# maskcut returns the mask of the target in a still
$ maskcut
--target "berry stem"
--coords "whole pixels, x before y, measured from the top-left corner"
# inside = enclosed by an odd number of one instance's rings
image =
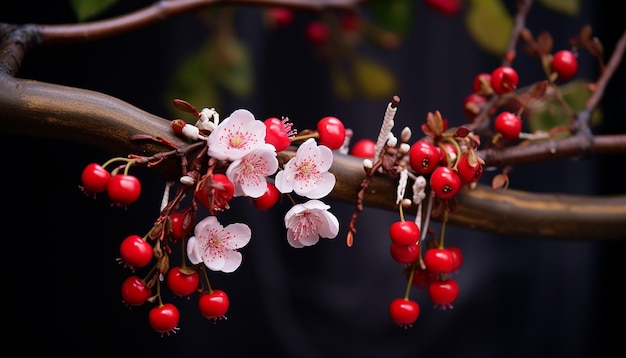
[[[442,249],[444,248],[444,240],[446,224],[448,220],[448,215],[449,211],[448,208],[446,208],[443,213],[443,217],[441,225],[440,235],[439,242],[439,248]]]
[[[207,290],[209,293],[213,293],[214,291],[212,288],[205,266],[201,266],[201,267],[206,284]]]
[[[319,133],[316,131],[309,134],[307,134],[296,136],[290,138],[292,143],[293,142],[304,141],[310,138],[319,138]]]
[[[458,161],[459,163],[458,157],[462,152],[460,147],[457,141],[453,138],[444,138],[443,141],[447,141],[455,147],[456,153],[460,153],[457,156],[457,160],[455,160],[454,165],[451,165],[451,159],[449,154],[444,145],[441,144],[439,145],[442,151],[444,151],[448,165],[448,167],[456,171],[457,169]]]
[[[159,278],[157,281],[157,292],[156,296],[158,297],[159,305],[159,306],[163,306],[163,303],[161,293],[161,281]]]
[[[405,292],[404,299],[407,300],[409,299],[411,287],[412,287],[412,283],[414,276],[414,275],[416,268],[416,263],[412,263],[414,264],[411,264],[411,271],[408,279],[407,286]]]
[[[287,193],[285,194],[289,199],[293,206],[297,205],[297,204],[292,195],[290,194],[292,193]]]
[[[187,268],[186,257],[185,252],[186,254],[185,245],[185,239],[182,239],[181,242],[181,267],[183,270]]]

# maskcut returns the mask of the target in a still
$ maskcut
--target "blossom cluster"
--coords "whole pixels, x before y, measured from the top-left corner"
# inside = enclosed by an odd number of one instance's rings
[[[334,238],[338,235],[339,226],[337,218],[329,211],[330,206],[319,200],[331,192],[335,184],[335,176],[329,172],[333,161],[333,154],[330,148],[318,144],[314,138],[309,138],[299,145],[295,155],[281,169],[278,161],[276,147],[265,140],[268,128],[263,121],[257,120],[251,112],[245,109],[238,109],[220,123],[217,115],[209,109],[203,109],[196,127],[210,129],[210,135],[198,137],[199,140],[206,140],[208,156],[220,161],[227,166],[225,174],[234,187],[234,197],[259,198],[267,191],[268,181],[272,181],[281,194],[293,193],[311,200],[301,204],[295,204],[286,214],[284,220],[287,231],[287,242],[296,249],[314,245],[322,238]],[[238,268],[242,260],[241,254],[237,250],[247,245],[251,237],[251,230],[245,223],[233,224],[223,227],[212,214],[197,223],[193,236],[189,238],[187,246],[188,259],[194,264],[202,262],[210,269],[215,271],[232,272]],[[207,112],[214,121],[208,120]],[[203,127],[203,123],[211,123]]]
[[[199,293],[198,308],[202,315],[213,320],[225,318],[229,303],[227,293],[211,288],[206,270],[231,274],[241,266],[242,256],[240,250],[250,243],[253,231],[246,223],[238,222],[223,225],[218,219],[219,214],[229,209],[231,200],[236,197],[249,198],[257,209],[265,211],[272,207],[282,198],[288,198],[291,206],[284,215],[287,243],[294,248],[303,248],[317,244],[321,238],[333,239],[338,235],[339,225],[337,217],[329,211],[330,207],[321,200],[332,192],[337,178],[330,172],[333,162],[333,151],[340,149],[346,138],[343,123],[334,117],[324,117],[318,124],[317,130],[297,133],[288,118],[259,120],[247,109],[238,109],[222,120],[213,108],[205,108],[200,111],[185,101],[175,100],[175,106],[192,114],[198,119],[193,125],[181,119],[171,120],[171,129],[186,142],[180,145],[164,139],[149,137],[175,149],[148,157],[135,155],[112,158],[103,164],[91,163],[84,168],[81,177],[81,190],[86,194],[106,193],[114,207],[126,207],[135,202],[141,194],[141,183],[129,170],[136,165],[155,166],[168,157],[179,157],[182,169],[178,182],[167,182],[158,217],[146,235],[131,234],[121,243],[118,261],[134,273],[122,285],[123,303],[129,307],[142,305],[146,302],[160,302],[149,312],[150,324],[158,333],[176,333],[180,315],[176,306],[170,303],[164,304],[161,288],[163,282],[174,295],[183,296]],[[180,263],[173,260],[172,245],[180,245],[185,256]],[[151,268],[143,279],[136,275],[134,271],[150,264]],[[208,210],[208,216],[198,219],[200,205]],[[284,155],[278,154],[292,147],[296,150]],[[146,139],[146,135],[137,135],[130,140]]]

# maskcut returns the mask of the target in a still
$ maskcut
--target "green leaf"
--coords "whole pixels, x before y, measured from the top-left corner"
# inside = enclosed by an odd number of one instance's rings
[[[173,99],[178,98],[185,100],[200,110],[205,107],[212,108],[219,108],[221,103],[219,92],[213,80],[214,76],[212,68],[207,65],[206,56],[206,48],[202,47],[185,59],[181,65],[179,66],[169,87],[165,94],[165,100],[173,117],[177,118],[181,118],[191,123],[195,123],[196,118],[184,118],[182,112],[173,105]]]
[[[575,16],[579,14],[581,5],[579,0],[538,0],[538,2],[545,6],[545,7],[564,14],[571,16]]]
[[[514,26],[513,18],[506,8],[501,0],[471,0],[469,6],[466,17],[466,24],[468,32],[478,46],[490,53],[497,56],[501,56],[505,54]]]
[[[334,95],[339,99],[344,101],[348,101],[354,99],[354,89],[352,84],[345,71],[344,71],[339,68],[331,70],[331,79],[333,91]]]
[[[550,99],[541,103],[537,106],[535,105],[529,113],[528,121],[530,132],[541,131],[546,132],[556,126],[564,126],[569,125],[571,119],[563,109],[562,105],[555,99]],[[565,102],[569,105],[574,112],[578,112],[584,109],[586,103],[593,93],[589,89],[589,82],[581,80],[572,81],[559,87],[561,93]],[[601,112],[597,110],[592,113],[592,119],[590,125],[596,125],[600,123],[601,119]]]
[[[385,67],[374,61],[363,57],[356,57],[353,62],[355,81],[362,94],[367,98],[372,100],[387,99],[391,97],[397,90],[397,82],[394,74]]]
[[[226,36],[228,37],[217,37],[209,41],[206,45],[206,65],[212,68],[216,81],[235,95],[244,98],[251,95],[254,87],[251,61],[248,49],[243,42],[234,37]]]
[[[366,8],[370,11],[377,24],[386,29],[401,35],[408,33],[411,27],[411,23],[412,19],[415,0],[386,0],[384,1],[373,1],[365,3]]]
[[[77,17],[79,22],[83,22],[100,14],[109,8],[117,2],[117,0],[71,0],[71,4]]]

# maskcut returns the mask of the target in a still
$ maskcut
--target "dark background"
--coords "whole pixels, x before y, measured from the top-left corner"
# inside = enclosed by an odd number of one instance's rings
[[[88,201],[77,188],[83,166],[125,153],[106,153],[94,148],[42,138],[19,138],[1,135],[5,150],[2,179],[6,200],[2,223],[5,229],[3,257],[5,323],[5,348],[23,355],[154,356],[253,356],[326,357],[333,356],[457,357],[602,357],[620,347],[623,306],[623,241],[557,241],[499,236],[448,226],[445,243],[461,247],[465,262],[456,277],[461,293],[452,310],[435,310],[424,292],[412,291],[411,296],[421,304],[421,315],[412,329],[402,330],[388,319],[388,302],[404,294],[406,280],[399,265],[388,255],[388,225],[398,217],[396,213],[367,208],[359,215],[355,245],[347,249],[344,240],[353,205],[341,202],[329,202],[341,225],[339,236],[307,249],[293,250],[286,242],[282,218],[285,206],[261,215],[244,201],[222,216],[221,223],[240,221],[250,224],[254,238],[244,250],[244,264],[233,274],[212,274],[212,286],[227,291],[232,300],[227,320],[214,323],[199,316],[194,299],[170,298],[181,310],[180,332],[165,338],[151,330],[147,320],[148,305],[128,310],[122,303],[118,288],[129,272],[116,263],[120,241],[130,233],[144,233],[156,218],[164,181],[152,172],[139,169],[135,172],[145,186],[141,199],[126,210],[110,207],[105,197]],[[86,44],[40,48],[29,54],[18,76],[95,90],[112,95],[157,115],[170,117],[161,99],[176,65],[201,42],[207,30],[189,13],[123,36]],[[301,128],[313,128],[318,118],[334,114],[355,131],[355,138],[376,138],[387,101],[338,101],[332,97],[326,64],[315,56],[302,35],[304,24],[316,14],[302,12],[290,30],[266,32],[255,8],[242,12],[238,30],[253,50],[258,78],[257,95],[247,101],[229,97],[218,111],[224,116],[238,108],[247,108],[259,118],[286,114]],[[475,74],[493,69],[500,61],[477,48],[465,33],[462,16],[449,18],[430,10],[417,1],[414,27],[399,50],[388,52],[364,45],[363,51],[390,66],[400,79],[401,106],[396,117],[396,131],[405,126],[416,128],[429,111],[439,110],[454,123],[465,121],[461,108]],[[620,171],[624,156],[585,158],[522,166],[512,172],[512,188],[578,194],[605,194],[624,193]],[[589,22],[610,53],[625,24],[613,2],[584,1],[581,16],[571,19],[535,5],[526,24],[536,33],[546,29],[552,33],[556,47],[566,47],[568,38]],[[67,2],[19,1],[0,4],[0,21],[12,23],[68,23],[76,21]],[[625,132],[624,65],[610,83],[604,103],[605,123],[594,132]],[[539,64],[521,57],[516,62],[523,79],[541,78]],[[592,78],[597,72],[589,56],[581,56],[581,75]],[[108,14],[119,14],[148,2],[118,4]]]

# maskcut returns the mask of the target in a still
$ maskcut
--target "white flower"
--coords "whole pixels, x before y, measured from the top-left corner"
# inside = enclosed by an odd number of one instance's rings
[[[318,200],[311,200],[303,204],[299,204],[295,205],[286,213],[284,221],[287,228],[287,238],[290,245],[295,248],[300,248],[314,245],[318,242],[320,237],[332,239],[337,236],[339,228],[338,220],[332,213],[328,212],[329,206]]]
[[[283,170],[278,172],[275,178],[275,184],[281,193],[288,193],[292,191],[299,195],[314,199],[322,198],[330,193],[335,185],[336,179],[334,175],[328,171],[332,165],[333,159],[332,151],[327,147],[323,145],[318,146],[312,137],[299,146],[295,156],[288,161]]]
[[[212,131],[216,128],[219,123],[219,113],[213,108],[203,108],[200,113],[198,120],[195,125],[200,129]]]
[[[208,146],[208,155],[217,159],[233,161],[241,158],[261,144],[265,143],[266,128],[263,122],[255,119],[252,113],[244,109],[240,109],[235,111],[227,118],[219,124],[207,138]]]
[[[275,173],[278,168],[278,162],[274,146],[270,144],[262,144],[253,151],[245,155],[240,159],[236,160],[231,163],[226,171],[226,175],[235,186],[234,196],[248,196],[253,198],[257,198],[263,195],[267,187],[266,177]]]
[[[235,271],[240,265],[242,261],[242,255],[237,250],[247,245],[251,238],[251,230],[246,224],[240,223],[235,223],[224,227],[220,224],[215,216],[208,216],[196,224],[194,231],[194,236],[190,237],[187,243],[187,254],[190,261],[194,264],[202,262],[210,269],[214,271],[220,271],[228,273]]]

